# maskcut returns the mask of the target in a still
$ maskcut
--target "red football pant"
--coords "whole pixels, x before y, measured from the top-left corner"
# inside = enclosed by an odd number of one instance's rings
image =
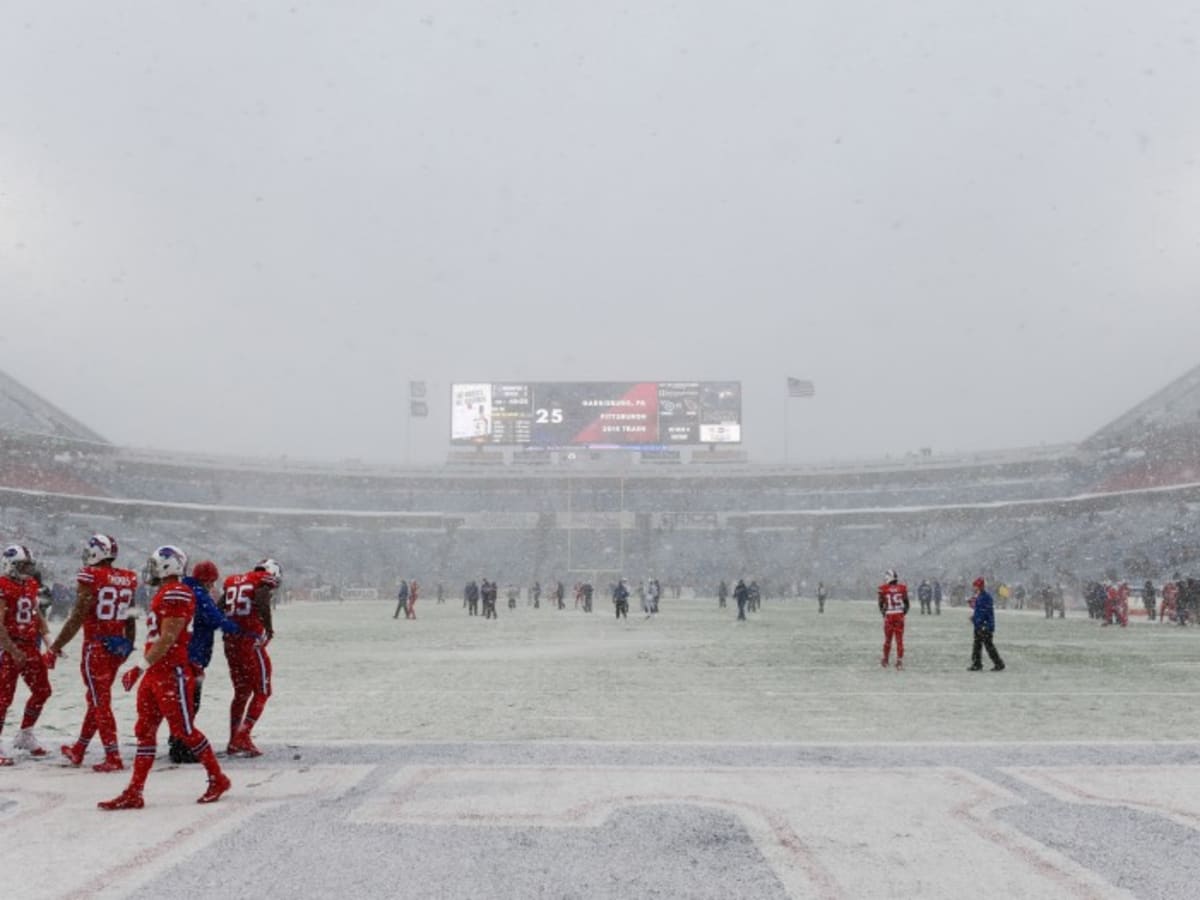
[[[52,692],[45,664],[34,643],[18,642],[17,647],[25,654],[25,662],[19,667],[10,655],[0,651],[0,728],[14,699],[18,677],[24,680],[30,691],[30,695],[25,706],[21,728],[30,728],[37,722],[45,703]]]
[[[1128,622],[1128,604],[1118,599],[1114,600],[1106,600],[1104,611],[1104,624],[1112,622],[1115,613],[1119,625],[1127,626]]]
[[[895,639],[897,660],[903,659],[904,653],[904,644],[903,640],[904,632],[905,614],[890,614],[884,616],[884,639],[882,651],[882,657],[885,662],[889,657],[893,638]]]
[[[116,723],[111,704],[112,686],[122,659],[106,650],[99,641],[89,641],[84,644],[80,667],[85,689],[87,709],[78,740],[79,745],[86,747],[95,733],[99,731],[106,754],[120,754]]]
[[[224,648],[234,692],[230,712],[230,730],[231,742],[245,723],[247,732],[261,716],[271,692],[272,664],[265,647],[252,638],[232,637],[225,640]]]
[[[181,741],[204,765],[210,776],[220,773],[220,767],[205,735],[194,726],[193,694],[194,680],[190,666],[164,666],[147,671],[140,681],[137,697],[138,716],[135,730],[137,749],[130,787],[140,792],[152,767],[157,751],[157,734],[162,721],[166,718],[171,736]]]

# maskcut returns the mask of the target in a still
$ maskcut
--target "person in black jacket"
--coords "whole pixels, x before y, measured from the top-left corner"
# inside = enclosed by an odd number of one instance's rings
[[[749,600],[749,591],[743,579],[739,578],[734,587],[733,595],[738,608],[738,614],[737,619],[741,621],[746,620],[746,607]]]
[[[468,611],[469,616],[478,615],[478,609],[480,594],[480,589],[478,584],[473,580],[466,585],[464,593],[464,598]]]
[[[393,618],[397,619],[401,611],[405,611],[407,617],[407,603],[409,595],[409,587],[407,581],[401,579],[399,583],[398,592],[398,603]]]
[[[495,583],[485,578],[481,583],[480,588],[480,598],[482,602],[483,612],[484,618],[490,618],[494,619],[498,618],[496,609],[497,591],[497,587]]]
[[[917,589],[917,594],[919,602],[921,615],[932,614],[932,598],[933,596],[932,587],[927,580],[922,579]]]
[[[613,588],[613,600],[615,607],[615,616],[618,620],[623,617],[628,619],[628,606],[629,592],[624,580],[622,577]]]

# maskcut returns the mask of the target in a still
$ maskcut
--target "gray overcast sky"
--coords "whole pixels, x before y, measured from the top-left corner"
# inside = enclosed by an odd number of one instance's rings
[[[305,3],[7,2],[0,16],[0,366],[115,441],[167,449],[401,461],[408,380],[429,381],[435,415],[413,422],[412,460],[443,459],[452,380],[740,379],[744,388],[745,449],[760,462],[782,457],[785,375],[814,379],[818,397],[791,403],[790,453],[796,461],[1077,441],[1200,360],[1200,8],[1193,2],[976,0],[596,4],[559,0]]]

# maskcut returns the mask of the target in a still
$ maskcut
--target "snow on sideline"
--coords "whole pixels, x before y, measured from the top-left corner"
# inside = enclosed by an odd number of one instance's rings
[[[965,673],[965,609],[909,619],[907,671],[882,670],[878,664],[879,623],[869,604],[837,603],[819,618],[811,603],[771,604],[741,627],[710,601],[667,601],[659,618],[618,623],[601,613],[501,608],[499,622],[468,619],[457,604],[418,604],[418,621],[392,620],[392,603],[298,604],[277,611],[276,690],[258,733],[263,759],[225,761],[235,788],[213,807],[194,804],[205,783],[199,767],[159,764],[148,785],[146,810],[103,814],[94,804],[119,792],[126,778],[24,758],[0,773],[0,861],[13,897],[613,897],[1191,897],[1200,871],[1200,758],[1196,711],[1164,694],[1160,705],[1128,686],[1131,671],[1172,689],[1200,657],[1200,631],[1139,625],[1103,630],[1086,621],[1000,611],[997,643],[1010,668],[1004,673]],[[60,663],[39,735],[54,746],[74,733],[81,715],[81,690],[72,660]],[[218,653],[197,722],[223,748],[227,676]],[[132,699],[118,690],[118,723],[125,738],[132,731]],[[798,705],[797,689],[818,695],[824,686],[836,702]],[[587,711],[588,718],[548,719],[543,708]]]

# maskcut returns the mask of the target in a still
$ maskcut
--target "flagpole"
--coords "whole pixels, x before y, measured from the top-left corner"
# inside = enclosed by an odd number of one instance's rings
[[[784,463],[789,463],[790,417],[791,400],[790,391],[785,383],[785,396],[784,400],[785,406],[785,413],[784,420],[785,424],[784,431]]]

